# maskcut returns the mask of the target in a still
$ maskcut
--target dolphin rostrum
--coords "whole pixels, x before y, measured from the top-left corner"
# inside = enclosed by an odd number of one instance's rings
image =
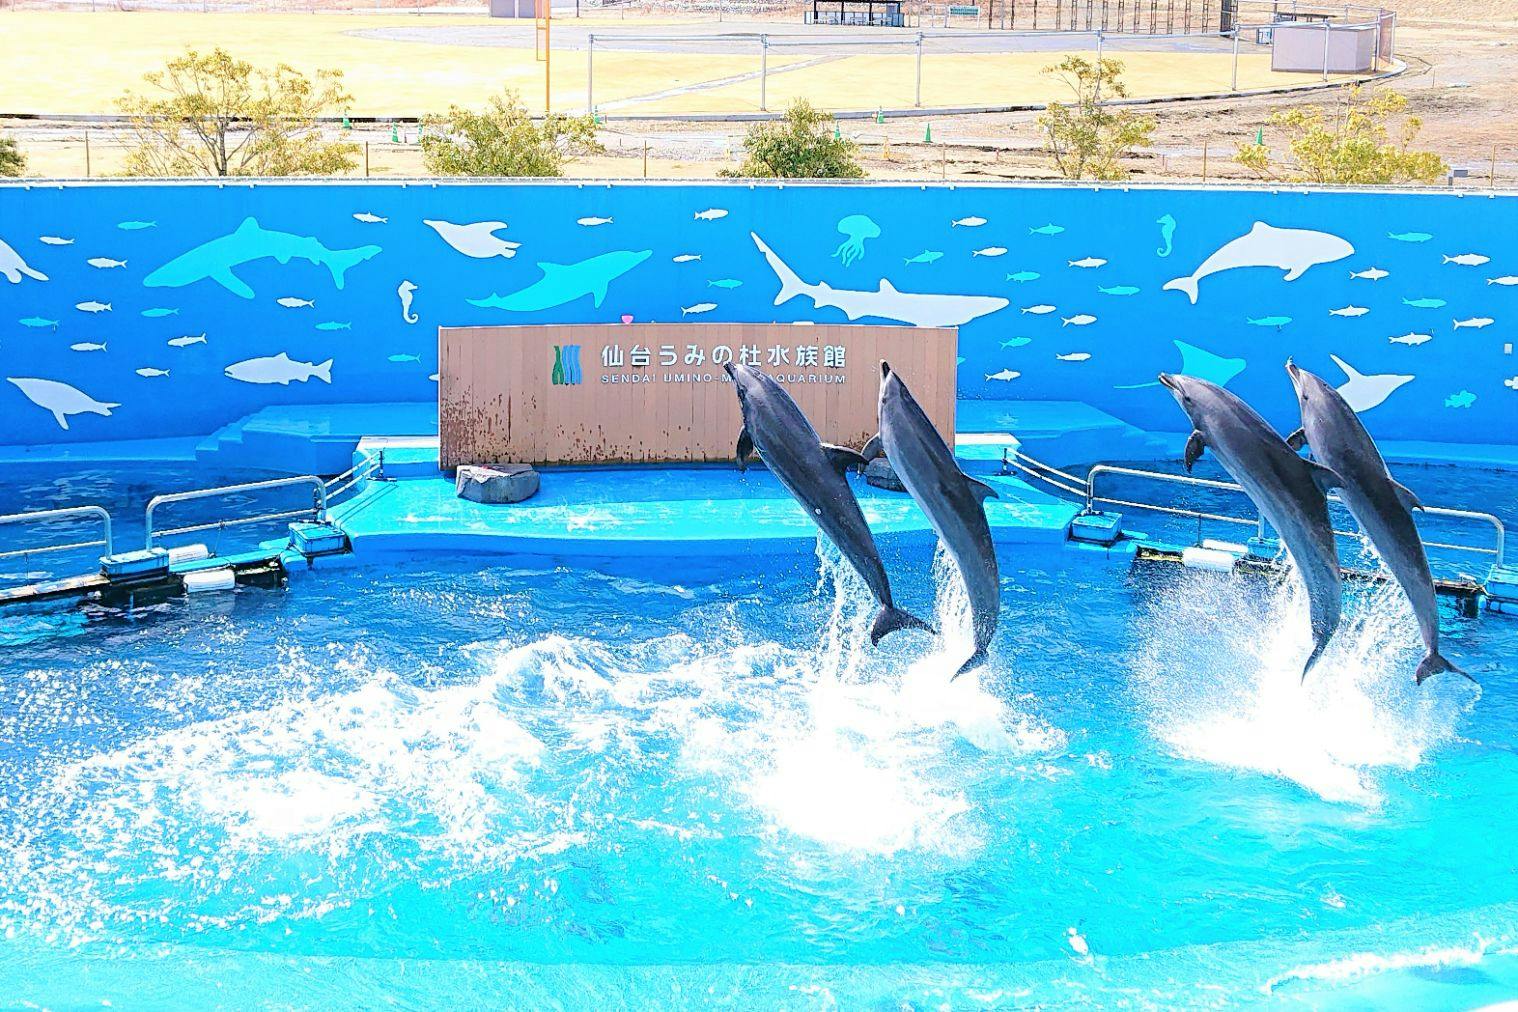
[[[887,576],[868,524],[843,474],[848,467],[866,463],[857,451],[823,442],[789,394],[772,377],[749,365],[723,364],[734,383],[744,422],[737,444],[737,463],[744,470],[749,457],[756,447],[768,468],[844,555],[866,583],[880,606],[870,632],[872,644],[898,628],[933,629],[927,622],[895,606]]]
[[[1416,496],[1392,478],[1379,451],[1354,410],[1338,392],[1321,378],[1289,361],[1286,367],[1297,393],[1303,426],[1287,439],[1293,450],[1309,445],[1314,457],[1343,478],[1342,498],[1410,600],[1427,651],[1415,674],[1418,685],[1434,674],[1446,671],[1466,674],[1439,653],[1439,618],[1435,591],[1424,547],[1410,511],[1421,506]]]
[[[983,505],[985,498],[998,495],[991,487],[964,474],[956,464],[952,452],[899,376],[882,360],[879,402],[879,443],[896,474],[923,512],[959,569],[967,589],[972,615],[974,652],[955,672],[954,678],[987,662],[987,649],[998,625],[1000,602],[999,568]]]
[[[1194,428],[1185,446],[1184,465],[1189,472],[1204,448],[1210,448],[1219,462],[1241,487],[1282,539],[1306,585],[1314,647],[1302,671],[1303,680],[1322,653],[1340,621],[1342,604],[1341,572],[1326,500],[1328,490],[1343,483],[1331,469],[1299,457],[1267,422],[1240,398],[1212,382],[1190,376],[1161,373],[1159,377],[1191,420]]]

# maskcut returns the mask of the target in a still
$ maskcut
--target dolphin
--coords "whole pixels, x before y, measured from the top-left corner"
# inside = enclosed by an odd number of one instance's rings
[[[1326,498],[1328,490],[1343,483],[1331,469],[1299,457],[1267,422],[1240,398],[1212,382],[1191,376],[1161,373],[1157,379],[1169,389],[1194,426],[1184,450],[1184,463],[1188,473],[1205,447],[1209,449],[1279,534],[1308,590],[1310,621],[1315,646],[1302,671],[1304,681],[1340,622],[1342,603],[1341,573]]]
[[[590,294],[597,308],[603,303],[610,282],[632,270],[651,256],[652,250],[638,251],[615,251],[601,254],[573,264],[537,263],[544,277],[527,287],[507,295],[496,294],[480,299],[466,299],[470,304],[482,308],[492,308],[515,312],[533,312],[564,305]]]
[[[298,258],[327,267],[337,289],[343,289],[347,270],[382,253],[382,247],[369,245],[347,250],[330,250],[315,238],[261,228],[256,218],[248,216],[234,232],[210,240],[184,253],[148,274],[143,281],[144,286],[180,288],[208,278],[215,281],[229,291],[245,299],[254,298],[253,289],[233,273],[234,268],[259,259],[272,258],[282,264]]]
[[[991,487],[961,472],[951,451],[901,379],[886,362],[882,361],[879,400],[879,443],[866,448],[871,451],[878,445],[884,452],[896,474],[923,512],[959,569],[967,589],[972,612],[974,652],[956,671],[953,679],[987,662],[987,650],[998,625],[1000,603],[999,568],[983,505],[985,498],[998,496]]]
[[[1162,290],[1181,290],[1193,305],[1197,302],[1199,282],[1206,277],[1223,271],[1247,267],[1275,267],[1285,271],[1284,281],[1294,281],[1313,266],[1336,261],[1352,255],[1355,249],[1349,242],[1333,234],[1307,229],[1278,228],[1257,220],[1247,233],[1228,242],[1206,258],[1191,275],[1173,279],[1163,285]]]
[[[1294,450],[1309,445],[1314,457],[1343,478],[1341,496],[1406,594],[1412,606],[1427,653],[1415,672],[1418,685],[1434,674],[1446,671],[1467,674],[1440,655],[1437,599],[1426,555],[1410,510],[1421,507],[1416,495],[1392,478],[1381,455],[1352,406],[1324,379],[1287,361],[1286,369],[1297,392],[1303,426],[1286,440]]]
[[[756,447],[768,468],[836,546],[865,581],[880,606],[870,632],[872,644],[897,628],[933,629],[927,622],[894,605],[890,585],[868,524],[843,474],[848,467],[866,463],[861,455],[848,448],[824,443],[789,394],[771,377],[752,366],[723,364],[737,392],[744,423],[737,445],[737,461],[741,471]]]

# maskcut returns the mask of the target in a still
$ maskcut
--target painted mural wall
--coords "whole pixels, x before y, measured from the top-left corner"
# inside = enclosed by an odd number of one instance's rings
[[[959,391],[962,397],[1084,401],[1145,428],[1178,431],[1184,423],[1155,372],[1185,371],[1229,385],[1285,430],[1295,426],[1294,401],[1282,366],[1288,356],[1337,383],[1378,438],[1518,443],[1518,195],[1004,186],[348,182],[341,183],[0,185],[0,445],[206,434],[267,404],[436,401],[437,325],[621,322],[881,322],[960,327]]]

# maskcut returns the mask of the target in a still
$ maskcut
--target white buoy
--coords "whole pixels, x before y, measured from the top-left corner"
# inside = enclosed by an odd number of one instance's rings
[[[230,567],[196,571],[184,574],[183,579],[186,592],[192,594],[211,591],[230,590],[235,588],[235,575]]]
[[[193,544],[168,548],[168,556],[171,567],[177,564],[201,560],[209,558],[211,554],[207,546],[203,544]]]
[[[1182,551],[1182,564],[1189,568],[1225,573],[1231,572],[1238,557],[1232,553],[1216,549],[1200,547],[1189,547]]]

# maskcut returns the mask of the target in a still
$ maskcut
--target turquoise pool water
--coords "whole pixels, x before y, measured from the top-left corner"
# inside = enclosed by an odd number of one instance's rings
[[[1307,686],[1296,683],[1308,636],[1299,601],[1267,584],[1119,562],[1090,551],[1003,551],[1003,618],[990,669],[949,685],[968,634],[957,587],[925,553],[887,553],[901,600],[937,609],[948,643],[903,633],[869,649],[867,593],[831,560],[589,569],[433,558],[306,575],[284,590],[170,601],[134,618],[61,612],[0,617],[14,636],[0,652],[0,973],[10,1001],[48,1006],[329,1006],[503,1004],[533,1007],[994,1007],[1087,1004],[1473,1007],[1518,992],[1518,888],[1512,839],[1518,791],[1518,626],[1510,620],[1445,618],[1449,649],[1483,684],[1442,677],[1416,689],[1417,632],[1395,593],[1356,589],[1339,642]]]

